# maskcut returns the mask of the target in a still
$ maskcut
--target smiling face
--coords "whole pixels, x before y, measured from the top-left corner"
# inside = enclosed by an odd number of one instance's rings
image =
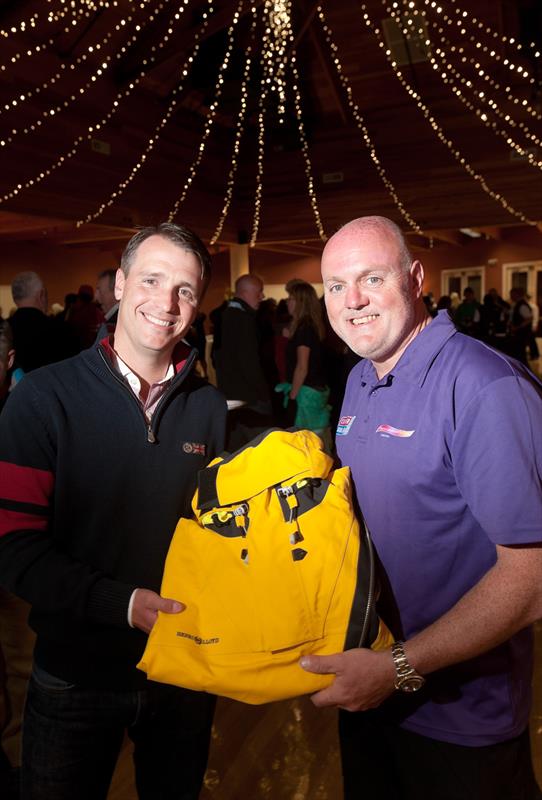
[[[147,363],[164,364],[169,363],[173,349],[191,325],[196,315],[203,288],[202,269],[198,257],[160,235],[153,235],[142,242],[135,253],[127,275],[119,269],[116,276],[115,296],[120,303],[118,320],[114,338],[115,349],[121,358],[136,372],[139,365]]]
[[[355,220],[342,229],[329,240],[323,252],[322,267],[326,306],[330,322],[335,331],[355,353],[372,361],[380,378],[390,371],[410,342],[429,320],[422,302],[423,268],[419,261],[408,262],[405,251],[393,229],[381,224],[365,225],[362,220]]]

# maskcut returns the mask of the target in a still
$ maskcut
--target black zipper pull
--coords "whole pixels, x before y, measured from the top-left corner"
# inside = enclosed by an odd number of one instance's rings
[[[150,426],[148,427],[147,436],[147,441],[152,444],[156,443],[156,439],[155,435]]]

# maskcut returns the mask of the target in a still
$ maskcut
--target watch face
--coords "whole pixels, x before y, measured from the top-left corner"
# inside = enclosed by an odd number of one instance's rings
[[[420,676],[413,675],[406,678],[401,682],[399,687],[401,691],[409,693],[415,692],[422,688],[425,683],[425,679]]]

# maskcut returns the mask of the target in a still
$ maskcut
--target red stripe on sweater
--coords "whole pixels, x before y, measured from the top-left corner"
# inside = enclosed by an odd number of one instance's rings
[[[47,527],[47,519],[44,517],[40,517],[24,512],[18,512],[0,508],[0,537],[8,533],[18,530],[26,529],[41,530],[45,531]]]
[[[19,466],[5,461],[0,461],[0,496],[9,500],[47,506],[54,486],[54,476],[52,472],[35,468]]]

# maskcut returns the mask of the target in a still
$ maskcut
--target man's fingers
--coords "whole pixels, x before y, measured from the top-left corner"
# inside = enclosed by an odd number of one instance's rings
[[[317,708],[330,706],[335,707],[339,706],[339,701],[337,697],[337,693],[333,684],[331,686],[311,696],[311,701]]]
[[[159,603],[156,608],[160,611],[170,614],[175,614],[183,611],[186,607],[184,604],[176,600],[165,598],[159,598]]]
[[[309,656],[305,656],[300,659],[300,666],[307,671],[319,674],[334,674],[339,671],[340,663],[338,656],[334,655],[326,656],[319,656],[311,655]]]

